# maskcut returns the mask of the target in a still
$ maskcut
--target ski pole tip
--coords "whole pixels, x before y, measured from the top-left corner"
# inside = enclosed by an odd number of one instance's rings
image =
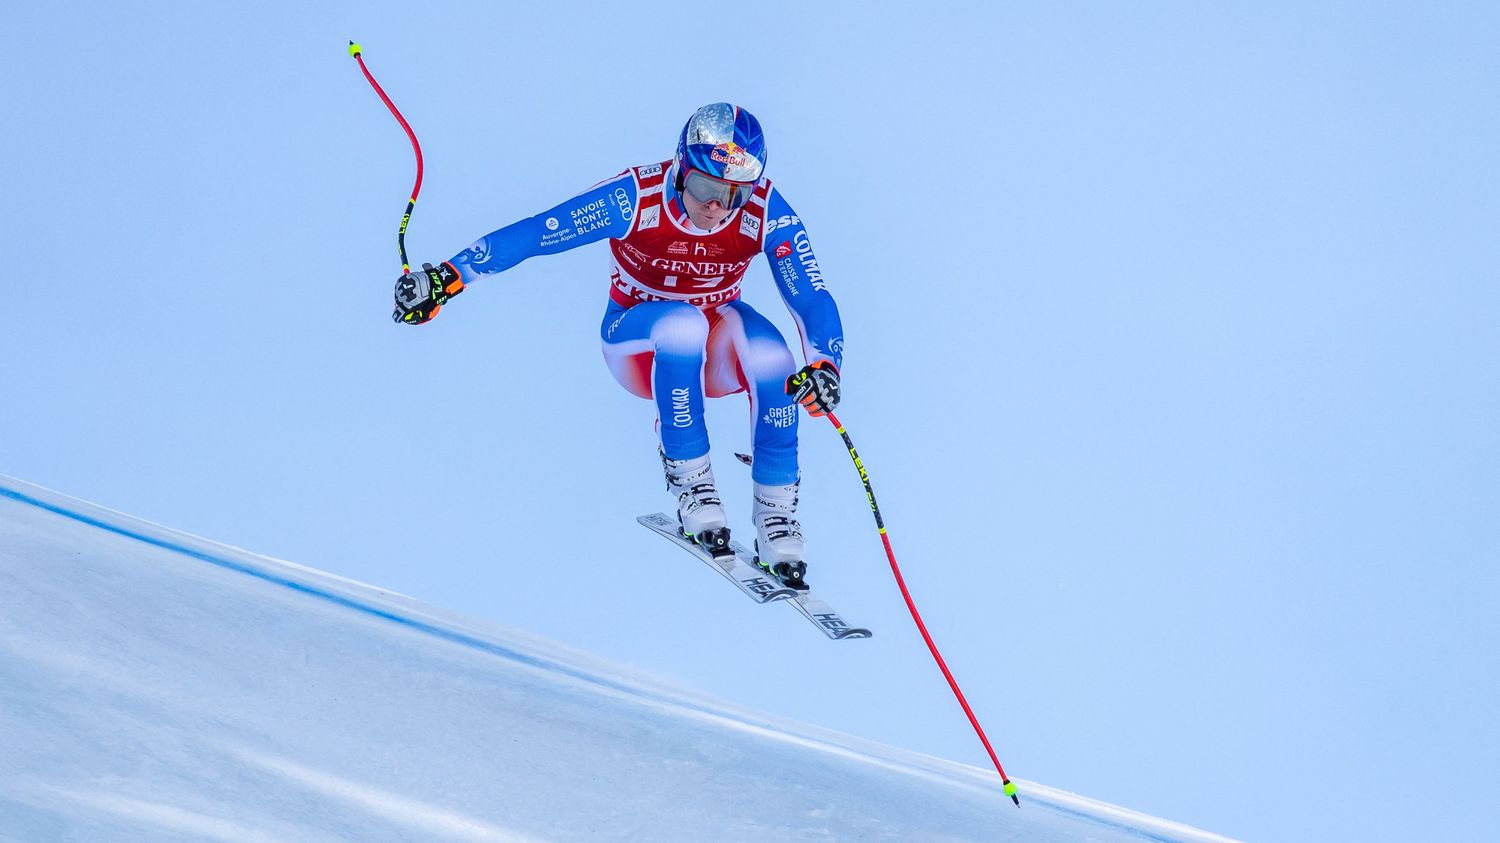
[[[348,51],[350,57],[357,57],[361,54],[362,50],[361,46],[350,39]]]
[[[1007,779],[1003,781],[1003,791],[1006,796],[1010,797],[1017,807],[1019,807],[1018,789],[1016,785]]]

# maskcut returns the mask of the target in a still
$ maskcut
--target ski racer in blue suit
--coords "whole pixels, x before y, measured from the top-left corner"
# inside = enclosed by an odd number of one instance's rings
[[[727,519],[714,482],[703,412],[703,399],[746,392],[752,408],[752,473],[757,552],[763,565],[791,586],[802,584],[804,541],[796,514],[799,475],[797,455],[798,403],[816,417],[834,409],[839,401],[843,327],[800,218],[763,172],[767,158],[763,131],[748,110],[718,102],[696,111],[684,127],[673,159],[631,168],[547,210],[486,235],[443,264],[402,275],[396,285],[394,320],[408,324],[425,324],[450,299],[480,279],[501,273],[527,259],[609,239],[611,262],[609,298],[600,328],[604,355],[612,374],[627,390],[655,402],[663,467],[685,534],[713,547],[728,545]],[[740,285],[749,264],[763,252],[778,290],[797,323],[805,364],[799,371],[783,337],[771,322],[740,299]]]

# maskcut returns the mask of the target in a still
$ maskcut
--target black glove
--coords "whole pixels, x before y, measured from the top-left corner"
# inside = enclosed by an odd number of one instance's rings
[[[786,385],[786,392],[805,408],[811,416],[818,417],[835,410],[840,400],[840,376],[837,368],[830,360],[820,360],[805,367],[788,378]]]
[[[423,324],[436,316],[442,305],[466,288],[455,267],[448,261],[435,268],[429,263],[424,263],[422,269],[406,273],[397,280],[394,293],[395,307],[392,317],[394,321],[410,324]]]

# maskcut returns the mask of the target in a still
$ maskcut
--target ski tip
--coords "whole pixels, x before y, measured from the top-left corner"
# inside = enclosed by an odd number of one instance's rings
[[[753,466],[753,457],[743,453],[736,452],[735,457],[742,463],[747,466]]]
[[[1006,778],[1003,782],[1003,792],[1010,798],[1018,808],[1019,806],[1018,790],[1016,785]]]
[[[361,46],[352,40],[350,40],[349,43],[348,52],[350,57],[358,57],[362,51]]]

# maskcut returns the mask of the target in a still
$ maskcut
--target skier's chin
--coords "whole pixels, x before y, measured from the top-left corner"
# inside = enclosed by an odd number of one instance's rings
[[[726,212],[721,214],[715,214],[707,213],[690,217],[695,225],[705,230],[712,230],[723,224],[730,214]]]

